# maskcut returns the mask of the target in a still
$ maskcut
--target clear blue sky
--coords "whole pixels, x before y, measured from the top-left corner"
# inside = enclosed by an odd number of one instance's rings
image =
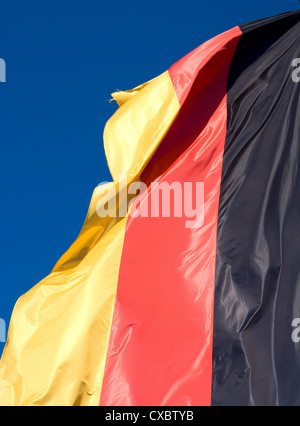
[[[1,0],[0,31],[0,58],[5,59],[7,66],[7,83],[0,85],[1,149],[0,166],[1,198],[0,315],[8,324],[16,299],[50,273],[56,262],[76,238],[84,221],[94,187],[101,181],[111,180],[104,154],[102,136],[105,123],[115,110],[115,105],[109,103],[110,93],[118,89],[129,89],[162,73],[184,55],[211,37],[240,24],[300,8],[298,0],[225,1],[177,0],[128,1],[120,0],[105,2],[98,0]],[[0,343],[0,355],[4,347]]]

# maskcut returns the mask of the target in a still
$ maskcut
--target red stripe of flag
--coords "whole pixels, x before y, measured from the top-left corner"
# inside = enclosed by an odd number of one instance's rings
[[[235,28],[210,41],[170,68],[170,75],[182,107],[177,119],[163,143],[171,144],[180,152],[182,143],[188,147],[167,169],[156,159],[156,177],[158,182],[181,182],[193,182],[193,199],[196,199],[196,182],[205,182],[205,224],[197,229],[186,228],[186,217],[178,218],[130,217],[127,224],[113,321],[100,405],[120,406],[129,405],[211,405],[213,318],[213,311],[217,220],[222,164],[227,122],[227,81],[229,69],[241,32],[239,28]],[[150,189],[141,197],[149,199],[156,189]]]

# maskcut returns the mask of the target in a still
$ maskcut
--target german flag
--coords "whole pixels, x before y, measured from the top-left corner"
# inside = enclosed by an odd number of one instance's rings
[[[0,405],[32,406],[211,406],[300,406],[300,257],[300,83],[300,10],[275,17],[235,27],[205,43],[182,59],[157,78],[132,90],[113,94],[120,107],[107,124],[104,134],[105,150],[113,181],[95,189],[85,224],[77,240],[57,264],[51,275],[19,299],[14,310],[0,367]]]

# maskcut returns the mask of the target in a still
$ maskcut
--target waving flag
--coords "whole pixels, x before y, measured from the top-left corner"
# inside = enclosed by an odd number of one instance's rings
[[[300,11],[236,27],[208,41],[182,59],[157,78],[132,90],[113,94],[120,107],[107,124],[104,135],[105,151],[114,182],[95,189],[85,224],[77,240],[55,267],[52,274],[19,299],[13,313],[7,344],[0,364],[0,405],[101,405],[106,406],[149,405],[300,405],[300,332],[300,260],[300,54]],[[169,201],[179,197],[172,208],[163,212],[154,208],[164,189]],[[137,193],[127,191],[132,184]]]

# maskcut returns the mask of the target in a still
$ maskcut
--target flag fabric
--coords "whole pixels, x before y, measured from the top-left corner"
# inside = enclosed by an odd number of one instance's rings
[[[205,43],[172,66],[169,70],[151,81],[132,90],[113,94],[120,107],[106,125],[104,136],[105,152],[114,182],[95,189],[85,223],[78,238],[47,278],[18,300],[13,313],[6,346],[0,363],[0,405],[135,406],[250,406],[300,405],[300,331],[300,220],[300,10],[275,17],[235,27]],[[187,209],[177,204],[168,215],[152,209],[153,199],[159,200],[162,188],[168,188],[169,201],[183,189],[188,193],[186,201],[197,201]],[[133,183],[135,190],[145,185],[147,189],[130,198],[127,190]],[[203,210],[197,203],[200,187],[202,192]]]

